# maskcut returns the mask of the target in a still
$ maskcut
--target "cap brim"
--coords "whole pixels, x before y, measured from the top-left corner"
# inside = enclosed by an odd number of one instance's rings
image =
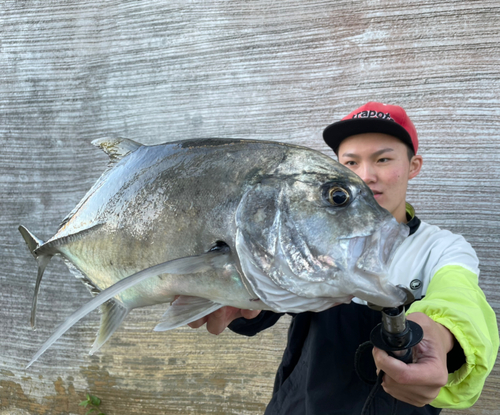
[[[366,133],[384,133],[398,138],[413,149],[413,145],[409,133],[400,125],[393,121],[371,118],[357,118],[353,119],[343,120],[327,126],[323,132],[323,137],[326,144],[332,148],[335,153],[337,153],[341,142],[346,138],[350,136]]]

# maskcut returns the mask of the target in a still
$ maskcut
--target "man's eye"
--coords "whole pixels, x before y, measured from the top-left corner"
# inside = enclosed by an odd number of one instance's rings
[[[346,166],[352,166],[356,165],[356,162],[352,161],[348,161],[343,164]]]
[[[391,159],[387,158],[382,158],[377,161],[383,163],[390,161],[389,160]]]

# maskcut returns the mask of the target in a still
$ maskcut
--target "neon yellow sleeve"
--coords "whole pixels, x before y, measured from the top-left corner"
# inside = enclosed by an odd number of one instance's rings
[[[422,312],[438,323],[449,329],[461,346],[465,354],[466,362],[462,367],[453,373],[449,374],[448,381],[431,405],[440,408],[467,408],[473,405],[479,397],[485,382],[495,363],[499,345],[499,334],[495,313],[487,302],[484,294],[478,285],[478,278],[476,274],[460,266],[448,265],[438,270],[430,282],[425,297],[421,300],[413,303],[407,313]]]

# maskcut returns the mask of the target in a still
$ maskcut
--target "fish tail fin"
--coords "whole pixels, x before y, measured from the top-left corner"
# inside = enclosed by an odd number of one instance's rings
[[[101,323],[97,337],[89,353],[91,355],[98,351],[111,336],[121,324],[130,311],[130,309],[124,307],[115,300],[111,299],[105,303],[100,307],[101,311]]]
[[[32,304],[31,316],[30,323],[32,328],[36,330],[36,315],[37,301],[38,295],[40,288],[40,284],[46,267],[53,255],[52,253],[40,253],[36,252],[39,247],[43,245],[44,242],[32,234],[28,229],[21,225],[18,229],[23,237],[31,253],[37,261],[38,267],[38,272],[35,287],[35,291]]]

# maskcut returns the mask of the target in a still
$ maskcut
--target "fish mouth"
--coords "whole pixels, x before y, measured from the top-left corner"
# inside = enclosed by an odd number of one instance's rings
[[[409,227],[405,224],[399,223],[392,217],[382,220],[380,224],[372,232],[346,238],[340,238],[348,241],[350,258],[347,268],[351,270],[358,269],[368,273],[379,274],[385,270],[390,263],[396,251],[403,242],[409,236]]]
[[[387,219],[369,236],[351,238],[349,242],[350,261],[348,267],[356,282],[356,286],[352,291],[356,297],[373,304],[384,307],[395,307],[405,303],[407,295],[405,291],[389,282],[389,269],[393,258],[397,250],[409,235],[409,229],[407,225],[398,223],[394,218]]]

